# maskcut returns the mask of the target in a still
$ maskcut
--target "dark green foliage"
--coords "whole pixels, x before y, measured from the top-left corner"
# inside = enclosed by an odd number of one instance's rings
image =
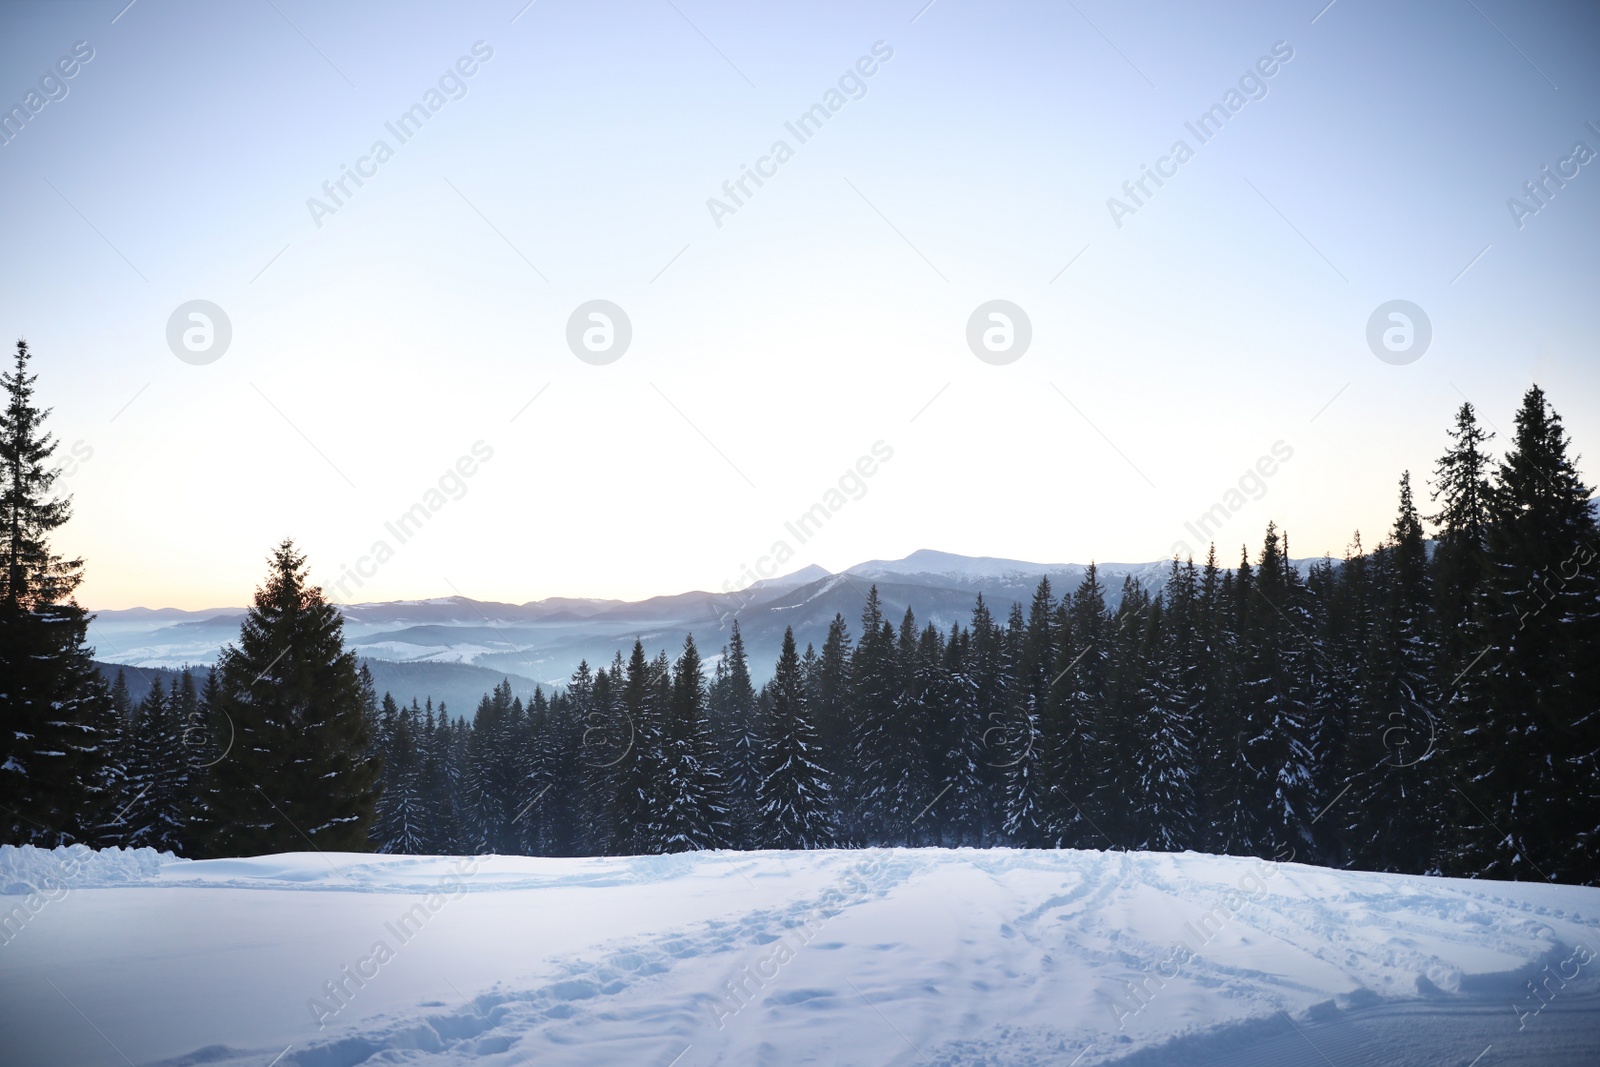
[[[274,551],[268,576],[242,626],[239,645],[226,647],[217,666],[216,709],[230,721],[236,734],[230,753],[211,769],[201,841],[210,855],[247,855],[314,848],[325,851],[366,851],[376,797],[377,762],[368,758],[368,723],[354,654],[344,650],[341,616],[305,578],[305,558],[286,540]]]
[[[757,803],[759,847],[797,849],[828,847],[832,842],[832,804],[826,771],[818,760],[818,742],[792,628],[786,628],[776,673],[769,689],[768,732],[761,750]]]
[[[712,735],[717,744],[720,766],[726,769],[726,792],[732,843],[741,845],[753,839],[757,820],[757,794],[760,778],[761,740],[764,727],[739,625],[735,619],[728,645],[716,664],[714,676],[707,695]]]
[[[1494,478],[1485,550],[1488,571],[1482,629],[1487,653],[1467,670],[1475,681],[1465,685],[1459,713],[1484,755],[1471,760],[1466,780],[1455,784],[1464,833],[1461,859],[1468,866],[1501,877],[1594,881],[1600,874],[1600,661],[1600,536],[1589,488],[1582,483],[1561,421],[1536,385],[1529,390],[1517,415],[1514,439]]]
[[[0,716],[0,814],[9,843],[146,846],[208,856],[316,849],[408,853],[642,854],[725,847],[819,848],[834,844],[1195,849],[1383,870],[1595,883],[1600,875],[1600,526],[1561,421],[1537,386],[1526,393],[1506,455],[1495,465],[1470,405],[1462,405],[1435,473],[1431,544],[1405,473],[1393,527],[1370,554],[1357,535],[1342,561],[1291,562],[1288,535],[1270,523],[1255,561],[1243,552],[1235,569],[1174,559],[1159,589],[1126,579],[1111,610],[1095,566],[1060,600],[1047,580],[1001,624],[980,596],[967,622],[888,621],[875,586],[866,596],[858,641],[835,615],[818,650],[786,632],[773,679],[757,693],[738,622],[709,677],[691,635],[674,662],[640,642],[598,672],[581,663],[564,690],[521,701],[506,680],[483,697],[470,721],[432,704],[400,707],[344,647],[340,615],[306,579],[305,559],[284,541],[239,633],[198,688],[187,667],[133,703],[125,675],[106,685],[85,643],[89,618],[71,599],[83,564],[52,555],[49,537],[69,516],[69,500],[53,496],[52,448],[20,343],[0,429]]]
[[[52,846],[93,839],[117,796],[118,775],[108,767],[117,745],[118,725],[109,690],[93,665],[92,650],[85,644],[90,618],[71,597],[82,580],[82,559],[64,560],[52,552],[49,536],[70,518],[70,498],[51,492],[61,472],[49,463],[57,442],[42,427],[50,412],[35,405],[27,344],[18,340],[13,371],[0,376],[7,400],[0,418],[0,725],[0,842]]]
[[[708,716],[707,689],[702,663],[691,634],[687,639],[667,683],[664,658],[660,669],[661,692],[666,701],[666,715],[661,734],[661,746],[649,815],[650,837],[646,852],[671,852],[728,846],[730,834],[725,785]]]

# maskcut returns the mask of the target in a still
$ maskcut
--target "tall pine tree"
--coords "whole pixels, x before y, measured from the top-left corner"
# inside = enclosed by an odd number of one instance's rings
[[[827,773],[818,758],[818,744],[791,626],[786,629],[770,692],[772,705],[768,721],[768,735],[762,748],[758,795],[759,841],[763,847],[783,849],[827,848],[833,841],[831,810]]]
[[[344,649],[341,615],[306,578],[306,559],[286,539],[273,553],[268,574],[242,624],[239,644],[224,649],[216,668],[218,709],[231,721],[238,735],[229,754],[212,768],[203,838],[209,855],[247,855],[312,848],[323,851],[370,851],[368,829],[374,813],[378,767],[368,756],[368,728],[355,656]]]

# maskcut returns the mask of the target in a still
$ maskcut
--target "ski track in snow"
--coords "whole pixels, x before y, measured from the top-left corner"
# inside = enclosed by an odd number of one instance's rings
[[[557,892],[582,891],[561,921],[596,932],[581,948],[531,961],[506,953],[503,979],[475,989],[444,981],[451,993],[371,1012],[360,999],[327,1030],[246,1049],[196,1040],[182,1056],[131,1061],[168,1067],[355,1067],[359,1065],[696,1064],[1128,1064],[1455,1064],[1600,1063],[1600,957],[1584,965],[1538,1015],[1518,1016],[1538,1005],[1526,985],[1542,967],[1570,959],[1575,944],[1600,950],[1600,889],[1379,875],[1193,854],[890,849],[807,853],[715,853],[633,858],[553,860],[482,856],[460,899],[538,904]],[[436,887],[451,859],[304,854],[194,862],[146,853],[78,854],[78,900],[151,886],[181,909],[190,894],[278,893],[381,894],[390,913]],[[667,897],[703,898],[720,901],[713,917],[607,938],[606,910]],[[0,848],[0,902],[8,906],[63,855]],[[33,977],[7,945],[0,948],[0,992]],[[23,933],[47,959],[53,916],[42,912]],[[464,954],[506,952],[482,930],[449,949]],[[1174,965],[1172,947],[1182,937],[1197,947],[1193,957]],[[1143,980],[1148,995],[1141,1005],[1124,984]],[[110,1013],[91,1002],[80,1007],[86,1019]],[[314,990],[282,990],[294,1005]]]

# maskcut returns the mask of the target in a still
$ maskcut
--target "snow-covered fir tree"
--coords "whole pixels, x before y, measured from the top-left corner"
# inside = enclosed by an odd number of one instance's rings
[[[775,675],[769,688],[770,706],[767,722],[768,734],[762,746],[757,801],[759,846],[782,849],[828,848],[833,842],[832,805],[827,773],[818,758],[818,737],[811,716],[808,697],[791,627],[786,629]]]

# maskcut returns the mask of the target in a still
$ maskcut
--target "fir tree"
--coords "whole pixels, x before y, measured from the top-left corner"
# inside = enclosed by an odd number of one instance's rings
[[[1047,773],[1050,786],[1050,840],[1055,847],[1101,848],[1126,846],[1110,837],[1100,826],[1101,805],[1111,802],[1107,787],[1114,770],[1109,756],[1106,694],[1111,664],[1113,624],[1108,614],[1097,567],[1091,562],[1059,624],[1061,639],[1049,682],[1050,718]]]
[[[12,372],[0,376],[7,400],[0,418],[0,618],[0,723],[0,842],[50,847],[88,838],[113,798],[103,793],[117,737],[117,723],[106,684],[92,664],[92,650],[85,643],[90,617],[71,599],[83,576],[83,560],[59,558],[51,549],[50,536],[71,517],[71,497],[52,495],[60,470],[49,464],[57,442],[43,427],[51,411],[36,406],[27,343],[19,339]]]
[[[266,583],[259,588],[241,629],[239,645],[224,649],[217,666],[219,708],[233,724],[238,736],[228,756],[212,768],[204,842],[210,855],[250,855],[312,847],[326,851],[368,851],[368,828],[373,816],[378,766],[367,758],[367,722],[355,656],[343,648],[341,615],[306,578],[306,560],[286,539],[274,552]]]
[[[523,711],[520,699],[513,696],[508,678],[503,680],[479,704],[469,732],[466,753],[466,791],[469,799],[468,830],[474,851],[487,851],[498,854],[513,854],[519,851],[520,828],[514,822],[527,798]]]
[[[701,658],[690,634],[671,673],[670,688],[666,691],[667,713],[661,734],[658,777],[654,785],[655,801],[651,815],[652,851],[673,852],[726,846],[730,832],[724,778],[717,764],[715,742],[708,717],[706,685]]]
[[[1055,625],[1055,603],[1048,578],[1041,578],[1030,606],[1017,674],[1016,686],[1018,697],[1012,758],[1006,762],[1006,834],[1020,847],[1039,847],[1046,844],[1053,826],[1046,800],[1051,783],[1047,778],[1047,724],[1051,711],[1051,694],[1060,644]],[[1050,742],[1056,744],[1060,730],[1048,730]]]
[[[133,703],[130,697],[124,670],[119,667],[110,691],[110,695],[113,711],[117,714],[119,722],[126,722],[127,718],[133,709]]]
[[[1308,854],[1313,846],[1312,819],[1317,815],[1306,682],[1315,651],[1310,645],[1310,621],[1302,583],[1290,562],[1275,524],[1269,522],[1255,579],[1241,592],[1247,623],[1241,697],[1246,724],[1245,761],[1252,774],[1252,804],[1260,818],[1249,848],[1253,854],[1277,857]]]
[[[1147,632],[1153,607],[1149,596],[1131,575],[1125,577],[1111,629],[1105,692],[1097,745],[1098,791],[1093,803],[1094,821],[1091,828],[1119,848],[1135,847],[1145,824],[1145,798],[1138,790],[1146,775],[1154,772],[1147,764],[1155,756],[1146,749],[1154,706],[1154,665],[1147,656]]]
[[[1376,755],[1372,744],[1382,740],[1365,727],[1375,719],[1367,704],[1371,690],[1364,686],[1375,615],[1369,563],[1357,532],[1338,566],[1328,555],[1312,567],[1308,579],[1308,591],[1318,606],[1315,637],[1324,665],[1307,694],[1311,718],[1314,791],[1323,805],[1313,820],[1316,861],[1333,867],[1353,864],[1361,844],[1348,830],[1361,815],[1349,800],[1357,783],[1373,772]]]
[[[983,764],[985,753],[983,735],[986,725],[980,706],[972,665],[974,641],[971,633],[954,624],[945,645],[942,672],[944,692],[938,717],[941,728],[932,735],[940,750],[935,761],[944,792],[938,800],[938,814],[928,829],[933,843],[947,847],[979,847],[987,843],[991,805]]]
[[[571,775],[560,780],[568,783],[572,820],[570,838],[572,848],[580,854],[604,855],[625,831],[615,823],[620,814],[616,805],[623,772],[628,771],[638,737],[636,722],[623,710],[620,656],[607,668],[603,667],[591,676],[587,662],[581,662],[568,684],[566,703],[570,724],[567,728],[575,756]]]
[[[514,817],[521,843],[521,851],[530,855],[556,855],[553,846],[556,827],[555,813],[559,798],[549,796],[557,779],[557,767],[564,762],[560,734],[555,717],[541,687],[536,686],[526,710],[523,764],[526,776],[523,785],[527,797]]]
[[[1145,693],[1138,698],[1144,716],[1134,741],[1133,765],[1136,775],[1132,789],[1140,816],[1134,833],[1138,848],[1172,852],[1195,847],[1199,834],[1195,823],[1197,767],[1194,718],[1201,668],[1198,655],[1197,618],[1198,599],[1197,578],[1192,560],[1181,564],[1173,560],[1164,591],[1148,612],[1139,655],[1145,666]]]
[[[1219,735],[1226,775],[1215,780],[1218,819],[1214,823],[1213,850],[1230,855],[1257,855],[1262,851],[1263,823],[1271,806],[1271,787],[1263,784],[1273,773],[1260,758],[1265,731],[1266,712],[1260,705],[1262,676],[1258,661],[1260,636],[1256,633],[1258,614],[1262,607],[1256,603],[1255,572],[1249,562],[1248,551],[1242,547],[1239,567],[1224,573],[1218,587],[1219,617],[1216,633],[1224,679],[1218,690],[1218,702],[1223,710]]]
[[[129,724],[125,780],[119,808],[107,829],[119,831],[117,843],[125,847],[150,847],[166,851],[181,850],[183,837],[182,789],[179,774],[183,765],[177,751],[179,746],[176,716],[176,684],[170,699],[158,673],[146,695],[134,709]]]
[[[431,699],[419,710],[415,697],[408,713],[414,723],[420,718],[422,728],[418,735],[420,770],[419,790],[424,820],[421,833],[423,854],[455,854],[469,850],[464,839],[462,810],[455,758],[456,736],[442,703],[436,718]]]
[[[770,692],[772,705],[768,721],[768,735],[762,749],[758,799],[760,841],[763,847],[783,849],[823,848],[832,845],[831,810],[827,773],[817,758],[818,745],[792,629],[787,627]]]
[[[818,733],[821,761],[833,786],[852,780],[851,666],[853,643],[847,623],[841,614],[836,613],[828,626],[812,686],[811,708]],[[836,794],[832,800],[838,813],[839,798]]]
[[[747,842],[755,824],[757,786],[759,781],[760,747],[763,726],[759,719],[755,690],[751,680],[748,659],[738,622],[734,619],[728,646],[717,665],[717,679],[712,692],[714,731],[722,752],[722,763],[728,770],[727,796],[734,843]]]
[[[659,841],[655,819],[660,809],[658,794],[660,760],[665,709],[662,704],[651,662],[646,658],[641,641],[636,638],[618,697],[618,709],[628,725],[626,748],[609,768],[614,786],[608,822],[613,835],[607,845],[608,854],[635,855],[652,853]]]
[[[976,764],[970,789],[976,839],[966,843],[991,846],[1002,840],[1004,764],[1008,758],[1004,741],[1007,729],[1010,673],[1005,632],[997,623],[980,593],[972,613],[970,627],[970,650],[966,660],[966,676],[970,681],[971,729],[978,732],[974,743],[961,732],[964,745],[971,744],[969,758]]]
[[[402,712],[389,694],[385,692],[382,705],[383,720],[391,725],[383,753],[383,773],[384,787],[377,804],[373,833],[378,852],[409,855],[425,854],[428,850],[428,813],[423,792],[423,757],[418,745],[418,735],[422,726],[415,707]]]
[[[1487,876],[1588,881],[1600,876],[1600,716],[1596,696],[1600,690],[1600,537],[1590,490],[1581,480],[1561,418],[1551,409],[1541,389],[1532,386],[1517,414],[1514,441],[1496,473],[1488,542],[1490,612],[1484,625],[1491,649],[1479,719],[1472,724],[1474,740],[1494,757],[1472,761],[1467,781],[1455,786],[1465,804],[1462,820],[1472,827],[1468,862]]]
[[[368,747],[366,755],[369,759],[378,757],[387,738],[380,720],[379,705],[375,683],[366,662],[362,662],[357,670],[362,710],[367,729]]]
[[[905,826],[898,820],[898,789],[894,780],[900,756],[897,750],[906,740],[895,715],[901,690],[894,627],[884,619],[875,584],[869,590],[862,618],[862,636],[853,653],[851,665],[851,691],[854,714],[852,769],[848,814],[849,833],[854,840],[867,845],[894,844]]]
[[[1440,509],[1428,519],[1438,527],[1433,565],[1434,606],[1440,635],[1439,676],[1449,682],[1447,699],[1456,696],[1456,683],[1488,645],[1483,632],[1489,563],[1487,554],[1493,490],[1490,481],[1490,459],[1483,447],[1495,436],[1479,428],[1472,404],[1464,402],[1457,412],[1455,427],[1450,431],[1451,446],[1435,465],[1433,495]]]
[[[907,607],[894,646],[894,670],[897,688],[893,697],[889,729],[894,741],[879,763],[883,781],[881,812],[886,824],[886,831],[897,842],[920,843],[919,834],[930,824],[920,825],[919,815],[943,786],[937,782],[929,760],[937,754],[937,721],[941,687],[942,638],[936,629],[929,633],[919,630],[913,610]]]
[[[1197,847],[1207,852],[1228,853],[1240,836],[1243,820],[1241,789],[1237,789],[1244,737],[1234,693],[1236,643],[1232,634],[1232,575],[1218,564],[1215,544],[1211,544],[1200,572],[1196,616],[1196,640],[1199,663],[1195,695],[1197,774],[1196,820],[1198,831]]]

